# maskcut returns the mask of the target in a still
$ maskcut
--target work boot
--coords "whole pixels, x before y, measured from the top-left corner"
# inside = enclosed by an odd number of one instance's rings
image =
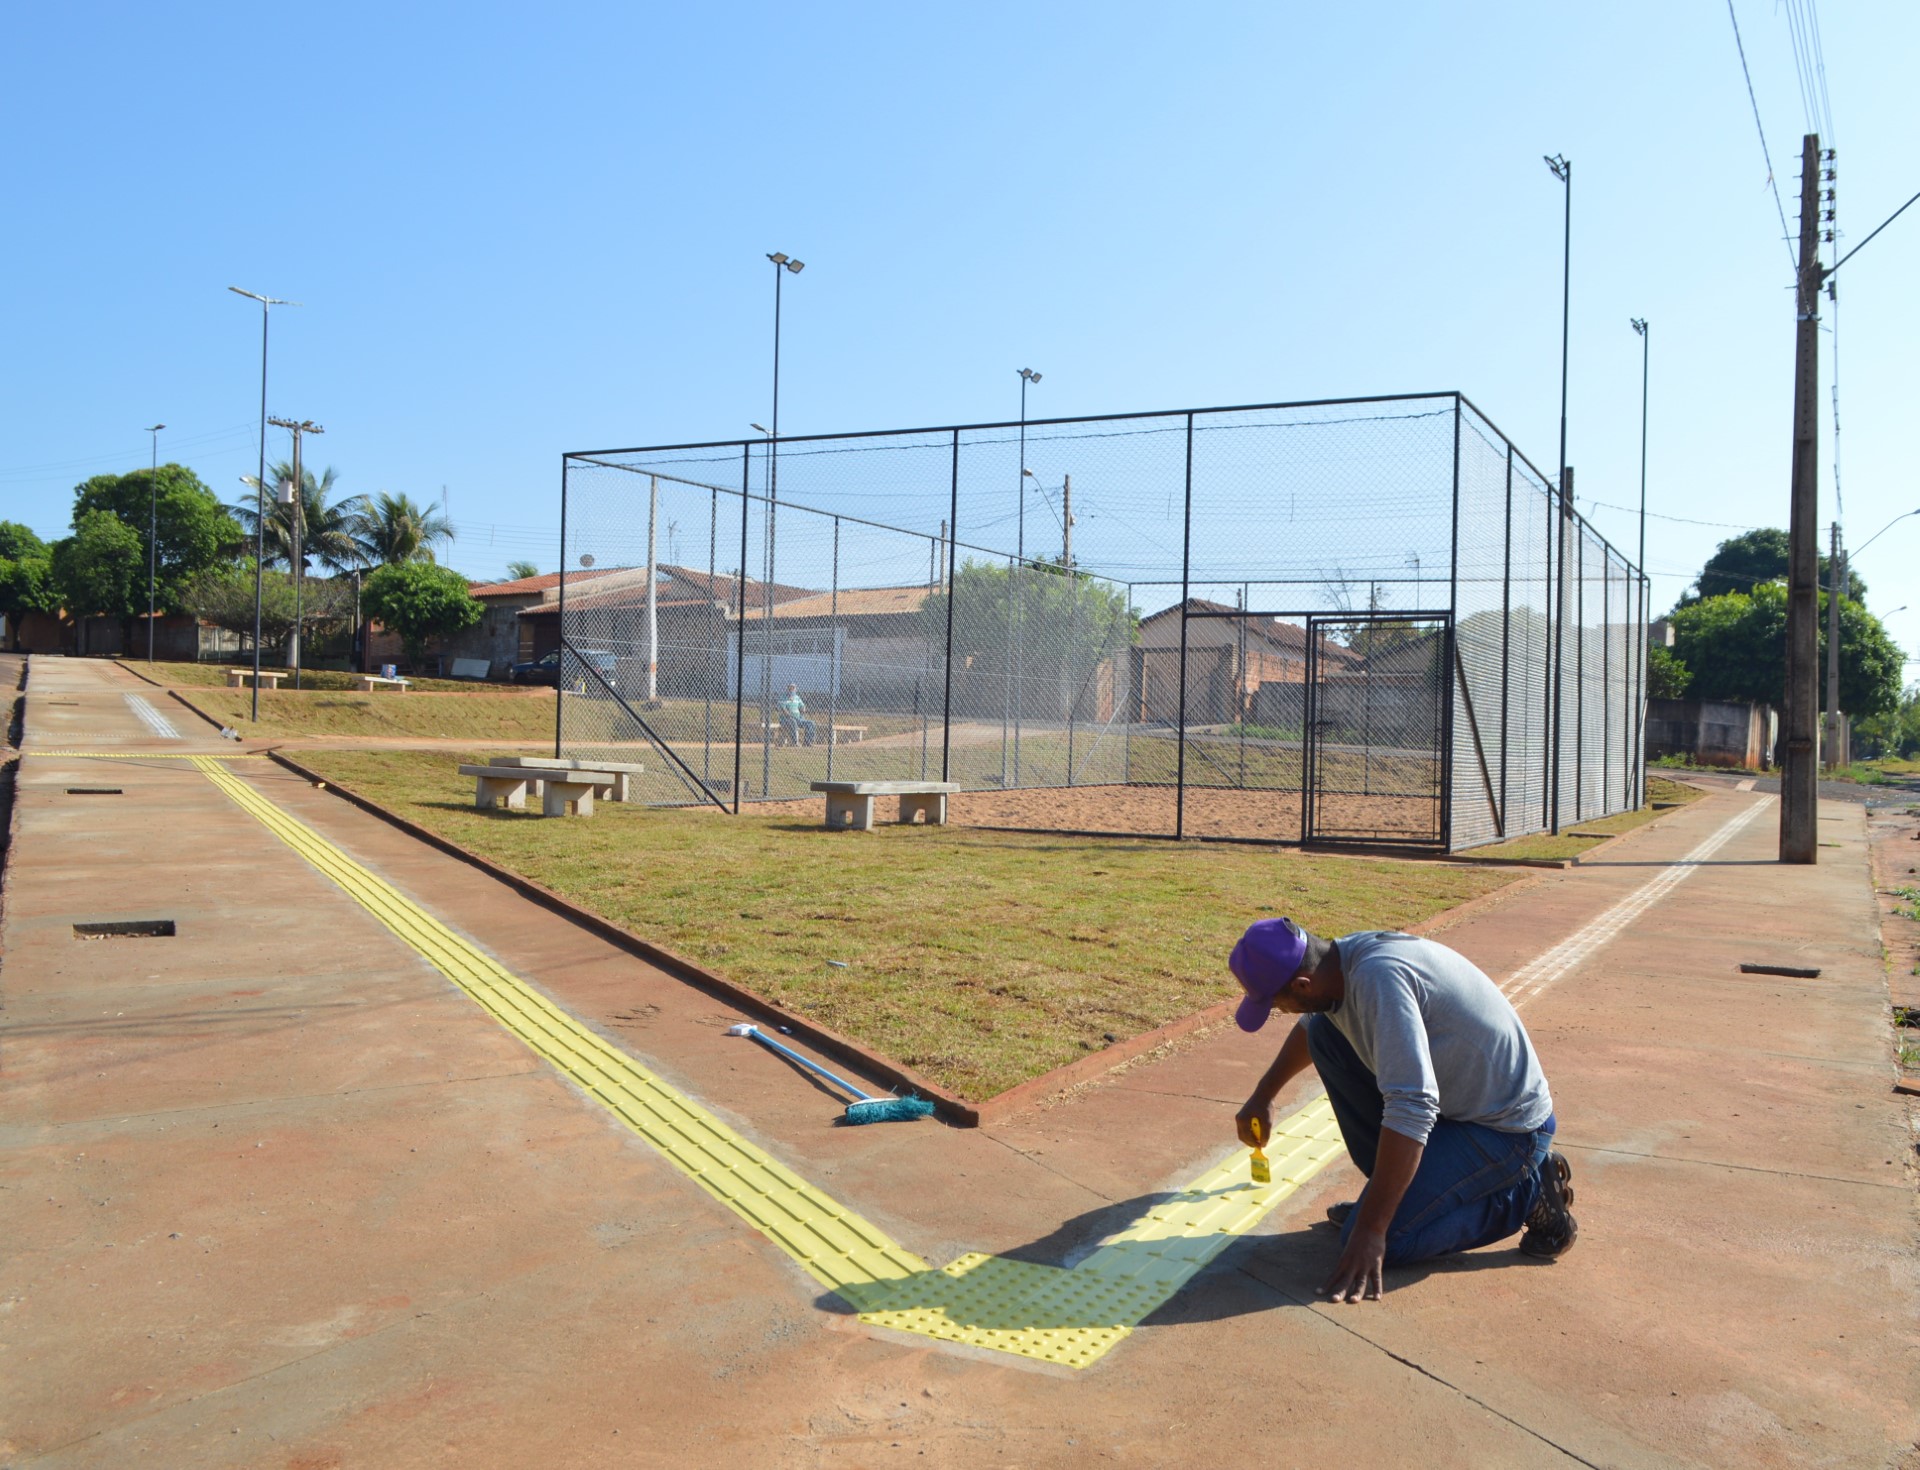
[[[1577,1237],[1578,1227],[1570,1209],[1575,1195],[1570,1183],[1571,1171],[1567,1159],[1557,1151],[1550,1151],[1540,1170],[1540,1195],[1525,1223],[1526,1227],[1519,1243],[1520,1252],[1539,1258],[1556,1258],[1571,1249]]]

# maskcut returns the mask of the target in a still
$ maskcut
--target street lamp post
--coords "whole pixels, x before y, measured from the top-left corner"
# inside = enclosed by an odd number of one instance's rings
[[[150,468],[149,586],[149,612],[147,628],[147,660],[150,665],[154,662],[154,624],[156,613],[157,524],[157,433],[167,428],[163,422],[149,428],[152,446]]]
[[[1559,548],[1554,620],[1554,679],[1552,705],[1553,740],[1551,762],[1551,832],[1559,833],[1563,728],[1564,640],[1566,576],[1566,530],[1571,508],[1567,496],[1567,422],[1570,267],[1571,162],[1562,155],[1544,156],[1549,169],[1564,188],[1563,257],[1563,320],[1558,483],[1559,516],[1555,533]]]
[[[777,460],[779,397],[779,369],[783,281],[786,274],[799,274],[805,263],[782,252],[769,252],[766,257],[774,267],[775,293],[771,430],[768,434],[768,503],[766,515],[762,625],[762,698],[761,719],[764,725],[771,723],[773,686],[773,591],[777,542]],[[763,796],[771,795],[771,730],[763,746]]]
[[[257,724],[259,706],[262,581],[264,549],[264,485],[268,347],[268,323],[271,305],[299,305],[299,303],[262,295],[230,285],[231,292],[262,304],[262,356],[259,449],[258,468],[254,483],[256,492],[256,590],[253,642],[253,667],[251,720]]]
[[[1641,475],[1637,561],[1636,566],[1641,604],[1639,621],[1642,633],[1636,664],[1636,676],[1639,692],[1636,702],[1640,707],[1639,727],[1644,734],[1645,665],[1648,654],[1646,636],[1646,615],[1645,542],[1647,486],[1648,398],[1650,355],[1650,335],[1647,318],[1631,318],[1630,324],[1643,343],[1643,381]],[[1635,763],[1640,776],[1636,792],[1644,786],[1644,752]],[[1629,759],[1634,759],[1630,726]]]

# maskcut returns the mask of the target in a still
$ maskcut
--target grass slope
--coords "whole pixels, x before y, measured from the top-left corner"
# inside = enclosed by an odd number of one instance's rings
[[[1224,957],[1250,920],[1283,912],[1324,933],[1406,926],[1512,881],[1510,873],[1438,864],[1303,856],[1286,850],[1004,834],[962,828],[884,827],[869,834],[824,831],[812,805],[779,817],[731,817],[712,812],[603,804],[590,822],[473,809],[470,782],[456,776],[457,753],[331,751],[302,753],[303,762],[399,813],[978,1100],[1126,1037],[1144,1032],[1235,993]]]

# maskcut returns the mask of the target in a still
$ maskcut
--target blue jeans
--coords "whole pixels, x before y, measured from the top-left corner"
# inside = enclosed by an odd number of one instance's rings
[[[1521,1230],[1540,1193],[1540,1173],[1553,1137],[1553,1119],[1538,1131],[1517,1133],[1441,1118],[1434,1124],[1414,1177],[1388,1228],[1385,1263],[1393,1267],[1492,1244]],[[1371,1178],[1375,1169],[1385,1103],[1377,1081],[1336,1026],[1322,1015],[1305,1017],[1310,1055],[1323,1082],[1349,1155],[1361,1172]],[[1360,1215],[1356,1208],[1341,1230],[1342,1246],[1347,1243]]]
[[[804,745],[810,746],[815,743],[816,723],[807,717],[788,714],[783,719],[791,739],[796,746],[802,743],[804,734]]]

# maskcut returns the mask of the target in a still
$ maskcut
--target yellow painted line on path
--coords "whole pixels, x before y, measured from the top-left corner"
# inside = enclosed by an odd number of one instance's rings
[[[202,761],[265,760],[271,758],[263,753],[241,752],[218,752],[198,753],[175,751],[114,751],[110,752],[57,749],[49,750],[36,747],[24,747],[21,754],[63,758],[140,760],[161,759]]]
[[[191,756],[209,780],[469,995],[486,1011],[633,1129],[671,1164],[795,1259],[811,1276],[853,1306],[866,1323],[1076,1367],[1092,1364],[1174,1294],[1231,1240],[1249,1231],[1318,1169],[1344,1151],[1324,1094],[1280,1125],[1268,1147],[1274,1182],[1257,1187],[1248,1179],[1246,1154],[1237,1151],[1070,1270],[970,1252],[938,1271],[803,1179],[575,1019],[490,957],[221,766],[224,756]]]

